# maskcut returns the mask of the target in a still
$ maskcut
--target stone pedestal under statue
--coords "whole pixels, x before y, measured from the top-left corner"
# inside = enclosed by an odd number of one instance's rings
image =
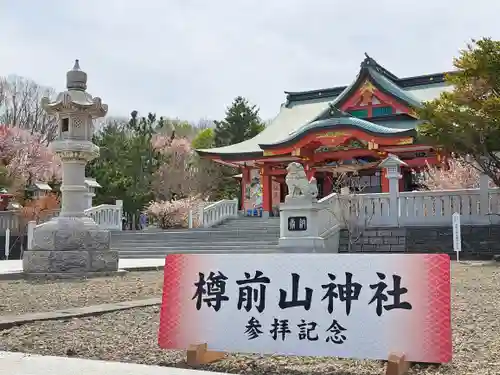
[[[324,223],[320,220],[325,219],[320,217],[323,207],[317,200],[318,189],[316,180],[313,176],[309,181],[303,167],[300,163],[294,162],[288,165],[287,170],[286,182],[288,187],[289,194],[285,197],[285,203],[280,205],[280,231],[279,246],[282,251],[287,252],[338,252],[338,244],[339,228],[333,228],[326,233],[323,229]]]
[[[58,94],[57,98],[51,103],[48,98],[42,98],[42,105],[48,114],[57,116],[59,124],[58,138],[50,144],[52,149],[60,158],[62,166],[62,180],[61,191],[62,195],[60,215],[45,223],[38,225],[34,231],[32,248],[23,254],[23,273],[29,277],[55,278],[68,277],[87,277],[111,274],[118,270],[118,252],[110,249],[110,232],[102,229],[91,219],[84,214],[87,204],[87,196],[88,188],[85,182],[85,167],[88,162],[99,156],[99,149],[92,141],[94,119],[106,116],[107,106],[97,97],[93,98],[86,90],[87,74],[80,70],[78,59],[73,69],[67,73],[67,90]]]

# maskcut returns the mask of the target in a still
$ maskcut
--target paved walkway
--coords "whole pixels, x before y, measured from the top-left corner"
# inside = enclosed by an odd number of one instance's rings
[[[165,258],[161,258],[157,259],[119,259],[119,269],[130,270],[139,269],[145,269],[153,267],[163,267],[165,263]],[[3,261],[0,261],[0,274],[17,274],[22,272],[22,260],[7,260]]]
[[[0,375],[90,375],[198,375],[224,375],[221,373],[192,370],[168,367],[152,366],[82,359],[62,357],[32,355],[23,353],[5,352],[0,351]]]

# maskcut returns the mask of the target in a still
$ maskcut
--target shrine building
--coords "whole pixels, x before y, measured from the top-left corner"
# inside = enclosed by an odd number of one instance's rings
[[[333,192],[337,175],[344,172],[353,173],[360,179],[360,185],[364,186],[363,193],[381,193],[389,191],[389,184],[378,165],[390,153],[396,155],[409,166],[402,169],[402,178],[399,185],[400,191],[414,190],[411,169],[418,170],[429,164],[439,164],[440,157],[437,150],[430,146],[418,142],[416,138],[416,127],[421,123],[415,111],[423,102],[437,98],[444,91],[449,91],[453,88],[445,83],[445,76],[448,72],[400,78],[383,67],[367,54],[361,65],[359,72],[350,85],[316,90],[296,92],[286,92],[286,101],[273,121],[259,134],[253,138],[240,143],[218,148],[196,150],[200,156],[211,159],[219,163],[239,168],[241,172],[242,196],[242,208],[247,210],[255,206],[251,190],[257,185],[256,194],[261,194],[257,204],[261,204],[265,216],[273,213],[287,194],[285,181],[286,167],[290,162],[296,161],[302,163],[309,178],[313,176],[318,180],[319,199]]]

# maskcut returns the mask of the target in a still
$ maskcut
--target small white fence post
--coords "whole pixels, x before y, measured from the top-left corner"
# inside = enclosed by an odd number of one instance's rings
[[[9,258],[10,248],[10,230],[8,227],[5,232],[5,257],[8,261]]]
[[[116,200],[115,203],[115,205],[118,209],[117,219],[116,228],[114,229],[121,231],[123,230],[122,222],[123,210],[123,200]]]
[[[489,178],[486,174],[482,173],[481,172],[480,179],[479,189],[480,193],[480,204],[479,202],[480,215],[483,216],[487,217],[488,214],[490,214],[489,190]]]
[[[191,229],[193,228],[193,211],[191,208],[188,213],[188,228]]]
[[[34,221],[29,221],[27,227],[27,250],[31,250],[33,247],[33,243],[34,231],[36,226],[36,222]]]

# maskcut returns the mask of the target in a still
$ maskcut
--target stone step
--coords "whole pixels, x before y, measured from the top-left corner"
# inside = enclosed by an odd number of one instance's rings
[[[129,247],[138,246],[143,247],[150,246],[190,246],[194,244],[197,245],[211,245],[215,246],[220,245],[225,245],[229,246],[232,245],[236,246],[241,245],[248,245],[273,243],[277,243],[280,237],[273,237],[271,238],[256,239],[254,238],[247,238],[243,239],[235,238],[228,240],[220,240],[190,241],[120,241],[111,241],[111,247],[118,247],[122,246]]]
[[[280,222],[278,221],[274,221],[268,222],[270,221],[255,222],[243,220],[232,220],[234,221],[229,221],[218,225],[218,227],[239,226],[259,226],[266,225],[279,226]]]
[[[236,241],[244,239],[252,240],[265,239],[274,239],[280,237],[279,233],[262,233],[250,235],[246,234],[239,234],[235,233],[228,235],[221,235],[199,236],[157,236],[153,237],[145,236],[135,236],[111,237],[111,242],[120,242],[124,241],[128,242],[155,241],[218,241],[223,241],[227,240]]]
[[[225,248],[248,247],[265,246],[275,246],[278,244],[278,240],[273,241],[252,242],[222,243],[157,243],[149,243],[145,244],[141,243],[129,244],[112,244],[110,248],[122,250],[147,249],[162,249],[167,248],[186,249],[203,248],[207,247],[214,248],[220,247]]]
[[[196,239],[203,238],[220,238],[241,237],[245,236],[247,237],[274,236],[279,236],[279,231],[250,231],[252,232],[244,231],[230,231],[228,232],[218,232],[196,233],[190,233],[170,234],[166,233],[150,235],[145,235],[140,233],[133,235],[112,235],[111,238],[128,239],[134,238],[145,239],[151,239],[155,240],[165,238],[191,238]]]
[[[242,231],[279,231],[281,227],[277,226],[264,225],[260,227],[252,226],[236,226],[236,225],[233,227],[229,227],[219,228],[218,232],[227,231],[231,231],[235,230]]]
[[[223,222],[221,225],[225,225],[233,223],[246,223],[250,224],[269,223],[279,223],[280,219],[279,218],[273,219],[260,219],[254,218],[256,219],[241,218],[237,218],[239,219],[231,219]]]
[[[233,234],[221,235],[193,236],[194,235],[178,236],[132,236],[112,236],[111,239],[112,242],[117,241],[128,241],[126,242],[135,241],[181,241],[205,241],[216,240],[220,241],[229,240],[252,239],[268,239],[279,238],[279,233],[262,233],[254,234],[250,235],[241,233],[231,233]]]
[[[211,228],[222,228],[227,227],[225,228],[232,227],[266,227],[270,226],[275,227],[279,227],[280,223],[278,222],[264,222],[256,223],[241,221],[234,221],[226,223],[216,226]]]
[[[279,232],[279,227],[274,227],[266,226],[258,228],[246,227],[237,227],[231,228],[221,227],[201,229],[181,230],[159,230],[129,231],[117,231],[111,232],[113,237],[114,236],[141,235],[153,236],[162,235],[176,235],[199,234],[201,235],[209,233],[231,233],[236,231],[239,232],[246,232],[250,233],[270,231],[273,232]]]
[[[272,216],[266,218],[262,217],[254,216],[239,216],[237,217],[228,219],[227,221],[271,221],[278,220],[281,218]]]
[[[265,248],[259,249],[244,248],[231,251],[220,249],[213,249],[209,250],[205,249],[186,249],[174,250],[152,251],[145,250],[139,251],[119,251],[119,255],[121,259],[138,259],[145,258],[152,259],[163,258],[169,254],[236,254],[256,254],[277,253],[282,252],[276,247],[269,247]]]
[[[264,225],[256,226],[235,225],[232,226],[216,227],[216,231],[232,230],[236,229],[241,230],[253,230],[272,229],[279,230],[279,226]]]
[[[243,220],[244,221],[230,221],[210,228],[216,228],[233,227],[237,226],[244,227],[255,227],[268,226],[279,227],[280,223],[279,221],[273,222],[247,222]]]
[[[165,245],[172,246],[183,246],[206,245],[210,245],[214,246],[221,245],[232,245],[236,246],[244,244],[252,245],[253,244],[275,244],[278,242],[278,238],[276,236],[275,238],[263,239],[259,238],[259,239],[252,238],[244,239],[218,240],[210,241],[212,240],[198,241],[181,241],[177,240],[159,241],[112,241],[112,246],[115,247],[129,247],[138,246],[142,247],[153,246]]]
[[[138,244],[134,247],[121,247],[111,246],[112,250],[125,251],[132,251],[139,252],[147,250],[156,251],[163,251],[161,250],[170,251],[190,250],[192,249],[197,250],[199,249],[214,250],[218,249],[228,251],[237,251],[240,249],[258,249],[271,247],[274,245],[255,243],[257,244],[249,244],[237,245],[215,245],[208,244],[193,246],[188,245],[176,246],[170,246],[170,244],[158,244],[154,245],[142,246]]]

